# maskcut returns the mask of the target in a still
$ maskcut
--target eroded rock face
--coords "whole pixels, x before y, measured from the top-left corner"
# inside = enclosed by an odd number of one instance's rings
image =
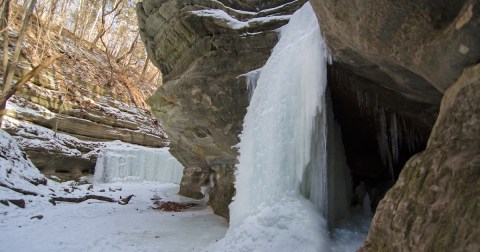
[[[95,150],[101,149],[101,143],[116,140],[139,145],[155,147],[164,147],[168,145],[168,141],[159,123],[153,123],[157,120],[145,110],[113,100],[114,105],[110,106],[104,103],[97,104],[93,101],[87,105],[83,104],[76,104],[70,101],[66,101],[67,105],[74,108],[61,113],[52,106],[38,101],[42,97],[49,98],[43,94],[50,94],[52,90],[46,90],[29,82],[27,86],[28,93],[24,91],[9,99],[6,110],[6,114],[3,120],[2,128],[13,136],[27,154],[29,158],[44,175],[54,175],[63,179],[77,179],[82,176],[93,174],[97,157]],[[79,95],[78,99],[85,99],[86,96]],[[31,93],[32,89],[40,93]],[[101,114],[108,110],[110,114]]]
[[[236,162],[237,152],[233,146],[238,143],[242,127],[242,123],[248,104],[248,95],[245,74],[263,66],[278,38],[275,30],[288,22],[289,15],[301,6],[305,1],[223,1],[201,0],[188,1],[172,0],[168,1],[154,0],[145,0],[137,6],[137,11],[141,36],[150,58],[163,73],[165,82],[149,101],[154,114],[159,118],[170,139],[170,151],[185,167],[180,193],[195,198],[201,198],[200,187],[208,185],[212,182],[215,186],[210,192],[210,203],[217,214],[228,217],[228,206],[234,193],[234,167]]]
[[[437,91],[443,92],[456,81],[465,67],[480,62],[480,34],[480,3],[475,0],[467,0],[455,1],[443,0],[397,1],[393,0],[379,1],[372,0],[351,2],[346,0],[311,0],[320,22],[322,31],[333,54],[336,61],[340,62],[352,68],[356,73],[389,89],[398,92],[412,100],[434,104],[438,102],[441,96]]]
[[[480,251],[480,231],[478,227],[480,220],[480,64],[473,67],[467,68],[463,74],[455,84],[448,88],[442,101],[440,113],[427,146],[426,150],[415,156],[408,161],[397,182],[380,203],[367,239],[360,251]]]

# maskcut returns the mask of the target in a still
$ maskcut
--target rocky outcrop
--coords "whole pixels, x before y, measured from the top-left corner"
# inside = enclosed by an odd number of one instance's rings
[[[386,195],[379,206],[367,239],[361,251],[480,251],[480,230],[478,226],[480,222],[480,71],[480,64],[467,69],[455,84],[448,88],[443,99],[439,116],[431,135],[426,150],[409,160],[396,184]]]
[[[315,9],[324,35],[336,61],[344,64],[360,75],[413,100],[433,104],[438,102],[441,96],[436,90],[443,92],[456,81],[466,67],[476,63],[480,60],[480,36],[477,32],[480,28],[480,2],[473,0],[451,1],[447,0],[435,1],[426,0],[416,1],[399,1],[389,0],[380,2],[372,0],[354,2],[345,0],[337,1],[329,0],[325,1],[313,0],[311,2]]]
[[[180,194],[196,198],[204,197],[200,192],[201,186],[214,185],[210,193],[210,203],[217,214],[228,217],[228,206],[234,193],[234,167],[236,162],[237,152],[233,147],[238,143],[244,117],[248,103],[248,95],[246,81],[248,73],[262,67],[268,58],[271,50],[278,40],[276,29],[287,23],[290,15],[305,2],[284,0],[274,1],[230,1],[198,0],[188,1],[172,0],[168,1],[156,0],[145,0],[137,6],[137,11],[141,36],[151,60],[163,73],[165,82],[149,100],[153,113],[158,117],[170,139],[170,152],[185,166],[184,175],[181,184]]]
[[[55,113],[40,104],[37,99],[44,93],[49,94],[49,90],[44,90],[33,84],[27,84],[26,90],[44,91],[36,94],[22,92],[17,96],[12,97],[8,102],[2,128],[16,138],[29,158],[44,175],[55,175],[64,179],[74,179],[93,173],[97,156],[88,154],[100,147],[99,142],[118,140],[139,145],[155,147],[164,147],[168,145],[168,141],[159,123],[153,123],[157,120],[145,110],[123,104],[117,101],[114,105],[120,105],[123,110],[103,104],[97,104],[92,101],[88,106],[73,104],[74,108],[61,113]],[[71,136],[66,140],[59,137],[66,134]],[[86,115],[95,116],[90,121]],[[78,96],[82,99],[86,97]]]

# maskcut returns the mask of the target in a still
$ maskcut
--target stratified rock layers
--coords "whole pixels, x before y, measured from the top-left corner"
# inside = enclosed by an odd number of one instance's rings
[[[234,147],[238,142],[242,127],[242,123],[248,104],[248,96],[245,74],[263,66],[278,39],[276,30],[288,22],[289,15],[301,6],[305,1],[287,1],[283,0],[263,3],[256,1],[221,1],[203,0],[185,1],[173,0],[167,1],[147,0],[137,6],[137,11],[141,36],[151,60],[163,72],[165,82],[149,100],[153,113],[158,117],[170,139],[170,151],[185,167],[180,193],[195,198],[204,197],[200,192],[202,186],[214,186],[210,190],[210,204],[217,214],[228,217],[228,206],[234,194],[234,167],[236,163],[237,152]]]

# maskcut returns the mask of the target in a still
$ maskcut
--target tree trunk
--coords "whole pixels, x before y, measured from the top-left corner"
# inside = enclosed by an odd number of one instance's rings
[[[116,61],[117,65],[119,63],[131,54],[132,54],[134,50],[139,37],[139,32],[138,32],[129,49],[125,54],[118,58],[117,59]]]
[[[144,77],[146,72],[147,72],[149,61],[149,57],[147,53],[147,56],[145,60],[145,64],[143,69],[142,72],[141,76]]]
[[[64,1],[61,10],[61,16],[59,22],[59,31],[58,36],[61,36],[64,28],[65,25],[66,27],[66,24],[64,24],[64,20],[66,19],[67,10],[71,0],[67,0],[65,3]]]
[[[7,30],[9,18],[10,0],[4,0],[3,5],[1,17],[1,28],[3,35],[3,57],[2,70],[2,74],[5,75],[7,71],[7,69],[9,58],[9,34]],[[2,85],[0,91],[3,89],[3,82]]]
[[[92,26],[91,27],[90,31],[86,40],[89,41],[90,39],[93,35],[94,30],[99,18],[101,14],[101,9],[99,9],[96,16],[95,20]]]

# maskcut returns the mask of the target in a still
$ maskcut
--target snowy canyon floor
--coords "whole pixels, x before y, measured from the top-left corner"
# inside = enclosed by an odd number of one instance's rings
[[[0,204],[0,251],[133,251],[201,251],[209,244],[215,242],[223,237],[228,227],[228,223],[225,219],[214,214],[210,208],[197,206],[180,212],[165,212],[154,209],[152,198],[160,197],[164,200],[180,202],[191,202],[191,199],[177,195],[179,185],[154,182],[143,182],[141,183],[119,183],[95,185],[93,191],[97,194],[115,198],[124,197],[131,194],[135,195],[127,205],[91,200],[80,203],[59,203],[55,206],[46,204],[28,204],[26,208],[22,209],[12,205],[8,207]],[[122,188],[122,191],[109,192],[109,188]],[[31,218],[42,214],[43,219]],[[107,191],[103,194],[98,191],[103,189]]]
[[[95,185],[90,194],[106,196],[116,199],[130,195],[135,195],[127,205],[91,200],[80,203],[69,203],[59,202],[54,206],[45,201],[34,200],[27,203],[25,209],[18,208],[11,203],[9,207],[0,204],[0,251],[37,252],[50,251],[159,251],[163,252],[200,251],[228,251],[227,247],[222,244],[217,244],[224,236],[228,228],[228,221],[222,217],[215,215],[210,207],[205,207],[204,202],[177,195],[180,186],[173,184],[168,184],[157,182],[119,182],[106,184]],[[361,244],[367,233],[371,218],[360,209],[356,209],[349,220],[342,223],[330,231],[331,246],[328,251],[335,252],[355,251]],[[166,212],[154,209],[159,207],[154,203],[160,199],[164,202],[168,201],[184,203],[195,203],[198,205],[180,212]],[[80,189],[72,192],[71,197],[79,197],[85,194],[90,184],[75,186]],[[257,241],[265,245],[269,241]],[[41,215],[41,219],[34,218]]]

